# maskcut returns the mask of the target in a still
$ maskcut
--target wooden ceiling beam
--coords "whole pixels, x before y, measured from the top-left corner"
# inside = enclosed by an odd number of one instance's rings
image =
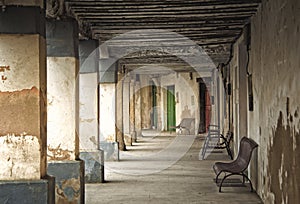
[[[79,8],[81,9],[72,8],[73,12],[79,17],[85,16],[90,17],[98,16],[103,18],[112,17],[134,17],[139,16],[144,17],[156,15],[159,16],[185,16],[191,15],[195,16],[200,15],[202,16],[205,15],[230,14],[239,14],[247,12],[248,13],[255,13],[257,10],[256,6],[252,6],[250,7],[233,8],[219,9],[205,9],[199,10],[201,9],[195,10],[197,9],[189,10],[183,10],[151,11],[145,11],[129,10],[125,12],[119,11],[113,11],[111,12],[100,9],[87,9]]]
[[[223,30],[225,34],[226,33],[232,31],[232,33],[237,33],[243,29],[242,25],[237,29],[229,29],[211,30],[213,29],[207,30],[203,29],[191,28],[189,31],[189,28],[175,27],[175,26],[165,28],[161,26],[153,28],[154,29],[148,29],[151,28],[147,26],[139,27],[131,27],[124,30],[104,30],[97,28],[91,28],[93,34],[98,36],[103,35],[111,36],[115,37],[121,35],[119,34],[123,34],[122,37],[125,36],[130,39],[130,36],[140,36],[138,37],[146,36],[144,37],[150,36],[154,37],[160,35],[155,33],[159,30],[165,31],[165,35],[168,31],[170,34],[170,36],[174,36],[174,34],[178,34],[178,36],[182,35],[184,36],[188,36],[189,34],[196,35],[202,35],[206,33],[222,33]],[[149,34],[149,30],[153,30],[153,34]],[[139,32],[139,34],[136,33]]]
[[[223,20],[241,20],[246,19],[252,16],[255,12],[242,12],[244,13],[234,14],[223,14],[211,15],[203,14],[195,15],[183,15],[161,16],[133,16],[135,17],[127,16],[118,16],[120,17],[110,16],[105,17],[99,16],[87,16],[77,17],[81,20],[85,20],[91,22],[112,23],[110,24],[117,23],[124,23],[122,24],[131,23],[138,23],[149,22],[147,23],[156,22],[170,22],[174,21],[177,22],[194,21],[204,22],[202,21]]]
[[[233,35],[230,34],[226,35],[207,35],[197,38],[193,38],[189,39],[185,37],[158,39],[155,40],[151,39],[131,39],[127,40],[123,39],[119,40],[120,39],[114,39],[109,42],[110,47],[111,46],[115,45],[116,46],[132,46],[136,44],[139,44],[139,46],[160,46],[158,47],[165,46],[169,46],[186,45],[184,46],[196,44],[203,45],[211,42],[215,43],[220,42],[218,43],[227,42],[233,42],[237,39],[237,35],[231,34]],[[103,42],[111,39],[102,38],[98,37],[100,36],[96,34],[93,37],[98,38]],[[191,43],[190,40],[194,40]]]
[[[168,33],[156,33],[150,34],[144,33],[146,34],[140,33],[141,34],[126,33],[122,35],[118,34],[106,33],[102,33],[102,32],[98,30],[94,31],[94,35],[96,35],[103,39],[111,39],[115,37],[115,39],[122,40],[128,40],[132,39],[136,40],[137,39],[142,40],[140,39],[147,40],[151,40],[168,39],[176,37],[184,37],[188,38],[192,40],[196,38],[201,38],[209,36],[210,37],[223,35],[224,36],[230,36],[234,35],[234,36],[238,35],[241,31],[241,29],[229,30],[224,30],[226,29],[222,30],[200,31],[184,32],[176,33],[172,32]]]
[[[186,1],[178,0],[163,1],[159,0],[154,1],[148,0],[149,1],[131,0],[127,1],[125,0],[115,1],[111,0],[107,1],[99,0],[91,0],[87,1],[77,0],[78,1],[72,0],[66,0],[66,3],[71,6],[75,6],[73,5],[80,6],[103,6],[114,8],[151,8],[177,6],[175,7],[190,6],[208,6],[229,5],[254,4],[258,4],[262,1],[258,0],[225,0],[227,1],[221,0],[197,0],[199,1],[191,0],[184,0]]]
[[[219,28],[223,29],[225,27],[232,28],[243,28],[246,22],[247,22],[244,18],[243,20],[229,21],[214,21],[203,23],[205,22],[200,22],[196,23],[193,21],[179,22],[175,23],[173,22],[167,23],[167,22],[141,23],[138,24],[134,23],[125,23],[106,24],[100,23],[91,23],[91,29],[95,31],[100,30],[104,33],[119,33],[117,32],[123,33],[134,30],[143,29],[156,29],[171,30],[175,32],[177,32],[185,30],[196,30],[194,31],[209,29],[215,29]]]

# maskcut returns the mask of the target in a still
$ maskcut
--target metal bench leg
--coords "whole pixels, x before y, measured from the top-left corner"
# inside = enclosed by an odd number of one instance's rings
[[[251,192],[253,192],[253,188],[251,180],[247,177],[248,176],[243,173],[242,174],[243,178],[244,181],[244,178],[247,178],[248,182],[249,181],[251,189]]]
[[[216,177],[216,183],[218,183],[218,181],[219,177],[222,172],[220,172]]]
[[[206,137],[205,143],[204,144],[204,148],[202,150],[202,158],[204,161],[204,159],[206,152],[206,151],[208,147],[210,138]]]
[[[233,160],[233,156],[229,146],[229,143],[226,141],[225,143],[227,152],[231,159]]]
[[[227,175],[224,176],[220,184],[219,185],[219,191],[221,194],[221,188],[224,181],[228,176],[231,176],[229,175],[231,174]]]

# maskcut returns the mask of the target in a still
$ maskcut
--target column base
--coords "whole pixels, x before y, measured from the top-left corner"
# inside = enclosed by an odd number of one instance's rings
[[[56,185],[55,186],[55,203],[84,203],[84,162],[80,160],[74,161],[52,161],[48,162],[48,174],[54,176]]]
[[[132,146],[132,138],[130,134],[124,134],[124,139],[126,147],[127,146]]]
[[[131,133],[131,137],[133,141],[133,142],[137,142],[137,135],[136,131],[132,131]]]
[[[92,150],[94,151],[84,152],[80,152],[80,159],[82,159],[84,161],[85,165],[85,182],[88,183],[102,183],[105,181],[104,176],[104,151],[102,150]]]
[[[104,157],[105,161],[119,161],[119,155],[118,142],[113,142],[101,141],[100,143],[100,147],[104,152]]]
[[[55,178],[48,176],[47,178],[39,180],[24,180],[4,181],[0,181],[0,203],[7,203],[16,204],[23,203],[50,204],[55,204]]]

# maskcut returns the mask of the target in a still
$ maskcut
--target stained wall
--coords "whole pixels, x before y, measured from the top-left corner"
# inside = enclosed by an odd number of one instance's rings
[[[253,85],[254,111],[247,110],[247,136],[254,139],[259,145],[258,151],[254,156],[249,172],[257,192],[265,203],[300,203],[300,146],[300,97],[299,93],[300,89],[300,85],[299,81],[300,75],[300,60],[299,56],[300,50],[300,2],[297,0],[275,0],[271,1],[263,1],[257,13],[251,20],[251,44],[249,54],[250,58],[249,65],[249,73],[252,74]]]
[[[26,179],[24,180],[39,179],[46,174],[46,153],[44,149],[46,144],[46,111],[45,107],[46,99],[45,92],[46,88],[45,61],[45,39],[37,34],[27,35],[17,34],[11,35],[1,34],[0,39],[0,120],[1,127],[0,134],[0,141],[1,145],[0,152],[0,161],[1,165],[0,172],[0,179],[5,180]]]

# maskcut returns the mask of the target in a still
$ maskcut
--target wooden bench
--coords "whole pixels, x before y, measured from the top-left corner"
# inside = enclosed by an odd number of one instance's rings
[[[251,188],[251,192],[253,192],[253,189],[251,181],[245,173],[247,169],[250,162],[252,153],[254,149],[258,147],[257,143],[251,139],[244,137],[243,137],[240,142],[239,152],[237,157],[234,161],[227,163],[221,162],[217,162],[213,165],[213,169],[216,175],[216,183],[218,183],[218,179],[221,174],[224,173],[225,175],[221,181],[219,185],[219,192],[221,192],[221,188],[223,183],[225,179],[233,175],[239,175],[243,177],[243,185],[245,182],[245,178],[249,181]]]

